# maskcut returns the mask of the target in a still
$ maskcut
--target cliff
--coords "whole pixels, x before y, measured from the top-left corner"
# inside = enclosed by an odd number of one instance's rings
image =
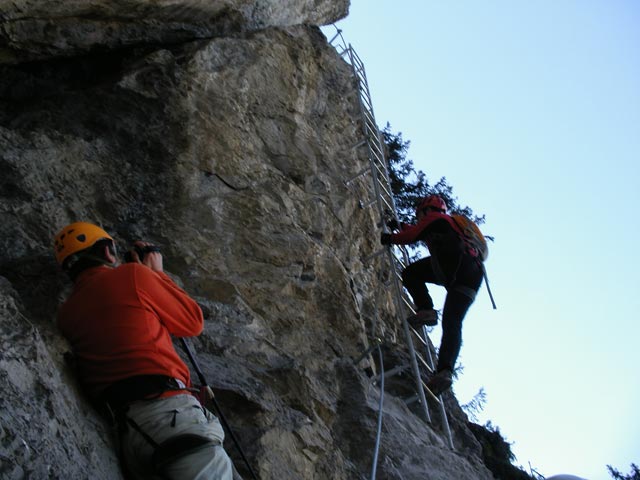
[[[140,237],[162,246],[167,271],[200,303],[205,315],[205,333],[193,341],[202,367],[251,464],[261,479],[353,479],[369,477],[375,437],[378,393],[369,376],[378,366],[353,363],[369,345],[374,295],[380,294],[376,263],[363,261],[379,248],[375,213],[357,206],[368,190],[366,179],[349,188],[343,183],[369,164],[364,150],[354,147],[362,140],[354,81],[348,67],[317,27],[347,15],[347,0],[228,0],[219,2],[122,0],[114,2],[21,0],[3,3],[0,16],[0,259],[0,376],[4,388],[0,401],[0,478],[121,479],[110,430],[87,402],[63,356],[69,348],[55,327],[56,308],[69,292],[70,284],[54,263],[50,239],[65,224],[78,220],[97,222],[116,237],[122,249]],[[456,450],[449,449],[439,421],[427,425],[401,398],[413,387],[409,378],[392,381],[386,395],[378,479],[492,479],[481,459],[481,449],[453,395],[445,395]],[[382,316],[388,369],[406,355],[390,296]],[[231,441],[225,445],[241,473],[247,473]]]

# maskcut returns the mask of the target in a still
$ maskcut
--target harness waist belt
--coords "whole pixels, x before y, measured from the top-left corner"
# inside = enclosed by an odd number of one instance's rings
[[[126,378],[112,384],[102,393],[102,398],[110,407],[114,411],[119,411],[131,403],[140,400],[158,397],[166,391],[186,389],[186,385],[181,381],[172,377],[161,375],[141,375]]]

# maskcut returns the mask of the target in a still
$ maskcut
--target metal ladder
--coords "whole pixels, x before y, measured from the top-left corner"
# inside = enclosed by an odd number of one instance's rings
[[[407,250],[396,246],[392,248],[385,247],[363,260],[367,263],[377,257],[384,257],[392,288],[397,311],[402,323],[404,335],[410,358],[410,364],[397,367],[381,374],[376,377],[381,388],[381,395],[379,416],[381,422],[382,414],[382,400],[384,393],[384,378],[403,372],[410,368],[415,382],[415,395],[406,401],[407,405],[418,400],[421,414],[427,422],[431,424],[431,418],[426,398],[426,394],[438,405],[449,447],[454,450],[452,437],[442,396],[436,397],[427,387],[420,374],[421,367],[434,374],[434,363],[431,353],[432,345],[425,326],[418,331],[413,329],[406,320],[408,312],[415,313],[412,303],[401,284],[401,273],[409,262]],[[370,175],[372,182],[372,197],[360,202],[361,209],[376,205],[381,225],[385,228],[385,218],[390,214],[396,217],[396,210],[388,173],[381,135],[376,123],[364,65],[350,44],[346,43],[340,30],[336,27],[337,33],[329,42],[350,66],[358,85],[358,94],[364,140],[353,148],[358,148],[366,145],[370,165],[345,182],[347,187],[360,178]],[[360,361],[376,347],[380,349],[381,340],[374,338],[374,345],[361,356]],[[376,441],[372,479],[375,478],[375,470],[379,441],[379,437]],[[375,304],[373,334],[378,320],[379,307]],[[415,341],[422,353],[416,352]],[[382,357],[380,353],[380,368],[383,369]]]

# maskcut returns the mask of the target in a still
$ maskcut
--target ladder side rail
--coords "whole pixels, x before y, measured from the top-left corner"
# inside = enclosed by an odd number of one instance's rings
[[[384,374],[380,376],[378,412],[376,435],[371,470],[371,480],[375,480],[376,478],[381,438],[382,430],[382,424],[384,412],[383,407],[384,409],[385,381]],[[375,335],[380,316],[380,312],[378,306],[378,300],[374,301],[374,320],[371,327],[371,336],[375,338],[376,346],[374,347],[378,352],[379,370],[384,373],[384,360],[382,352],[382,340]],[[379,290],[381,289],[381,284],[379,281],[375,292],[376,296],[375,299],[381,298]]]
[[[421,333],[418,337],[423,345],[424,348],[427,366],[431,373],[435,373],[435,363],[431,351],[432,344],[426,330],[426,327],[421,327],[422,332],[417,333]],[[438,404],[440,412],[447,438],[448,444],[451,450],[455,449],[453,442],[452,435],[442,395],[440,395]],[[400,248],[404,258],[408,265],[408,253],[406,248]],[[406,303],[407,299],[403,299]]]
[[[387,189],[387,185],[386,185],[378,180],[377,179],[381,193],[382,200],[386,205],[389,209],[393,207],[392,197],[391,196],[391,192]]]
[[[402,306],[402,293],[400,283],[394,275],[393,280],[396,304],[402,318],[402,323],[405,340],[409,350],[409,354],[412,371],[416,385],[416,392],[419,398],[424,417],[428,423],[431,423],[431,418],[423,387],[419,367],[416,358],[416,354],[408,324],[406,320]],[[388,256],[391,267],[393,267],[393,262],[391,249],[388,249]]]
[[[378,169],[383,169],[385,168],[384,163],[384,153],[378,150],[379,149],[378,145],[374,144],[371,145],[371,149],[373,156],[373,160],[376,165]]]
[[[408,324],[403,314],[403,328],[410,355],[412,369],[417,382],[419,383],[418,394],[421,402],[424,406],[424,412],[428,421],[430,422],[430,418],[423,387],[418,364],[416,358],[416,354]],[[441,394],[438,401],[448,442],[451,449],[454,449],[451,431]],[[393,281],[396,293],[396,305],[400,308],[400,312],[404,312],[403,303],[402,289],[396,276],[394,276]],[[377,167],[374,175],[378,180],[378,174],[383,173],[387,186],[391,184],[386,164],[385,167],[381,173]],[[432,371],[435,371],[433,359],[431,355],[429,346],[426,346],[427,355],[427,359]],[[391,248],[389,248],[389,256],[390,266],[395,270],[396,263],[393,258],[394,254]],[[408,253],[405,248],[402,251],[406,264],[409,264]],[[378,143],[381,147],[382,143],[381,134],[378,129],[376,137],[377,137]],[[396,212],[394,196],[391,197],[392,212]],[[378,202],[379,212],[383,220],[384,217],[384,211],[380,209],[381,205]],[[423,330],[423,334],[428,338],[428,335]]]
[[[435,372],[435,363],[431,351],[432,344],[426,331],[426,327],[422,325],[422,331],[420,337],[423,342],[427,362],[432,372]],[[439,407],[449,446],[451,450],[455,449],[453,444],[452,435],[446,411],[442,394],[439,397]]]
[[[391,202],[389,202],[385,199],[383,197],[382,201],[385,205],[386,206],[389,208],[391,208]]]
[[[381,376],[379,392],[380,391],[379,407],[377,423],[376,437],[374,449],[373,459],[372,461],[371,480],[376,480],[377,467],[382,429],[383,411],[385,380],[383,375]],[[378,351],[380,368],[383,370],[383,358],[381,346],[379,344],[377,348]]]
[[[431,350],[432,345],[428,336],[425,331],[426,327],[422,326],[420,331],[423,345],[425,346],[424,350],[425,350],[424,354],[426,358],[430,368],[435,371],[434,367],[435,363],[432,355]]]
[[[403,318],[402,321],[405,338],[409,351],[411,365],[417,390],[425,419],[430,423],[431,420],[422,383],[414,346],[407,322],[403,314],[404,310],[402,307],[402,291],[399,282],[394,275],[393,280],[396,304],[399,311]],[[383,220],[384,216],[384,209],[382,205],[379,186],[377,169],[374,165],[370,155],[369,159],[372,166],[372,171],[374,178],[373,186],[377,201],[378,212]],[[363,75],[363,81],[358,82],[359,89],[369,91],[366,75]],[[390,267],[395,271],[393,253],[389,247],[388,252],[388,259]],[[362,93],[359,97],[359,102],[361,113],[361,117],[364,121],[365,116],[363,110]],[[372,133],[377,141],[379,147],[382,149],[381,138],[378,130],[377,134]],[[383,172],[387,184],[391,185],[386,168]],[[350,58],[358,57],[351,47],[350,49]],[[391,205],[394,207],[392,211],[395,212],[395,200],[391,197]],[[366,125],[363,125],[364,134],[369,138]]]
[[[372,146],[373,148],[376,152],[378,157],[378,161],[382,162],[381,158],[385,157],[383,152],[379,147],[378,145],[374,144]]]
[[[368,95],[364,94],[363,95],[363,103],[365,106],[365,110],[368,112],[372,112],[368,114],[371,115],[369,116],[373,115],[372,110],[373,110],[372,101],[370,97]]]
[[[384,179],[387,185],[389,185],[389,191],[391,191],[391,182],[388,171],[388,167],[385,160],[383,171],[382,171]],[[381,149],[382,150],[383,141],[382,138],[381,134],[379,130],[377,130],[377,138],[378,142],[377,142]],[[393,209],[392,211],[395,216],[397,210],[395,204],[395,200],[392,196]]]
[[[367,122],[363,119],[364,128],[365,130],[365,134],[370,135],[375,135],[375,131],[377,128],[378,127],[373,127]],[[371,143],[373,142],[368,142]]]
[[[432,345],[425,326],[423,326],[417,336],[424,348],[427,368],[431,373],[435,373],[435,362],[431,353],[431,349]],[[447,438],[448,444],[451,450],[455,449],[453,442],[452,435],[442,395],[440,395],[438,404],[444,428]],[[406,248],[400,248],[404,258],[408,265],[408,252]],[[408,302],[407,298],[403,298],[406,306]],[[401,263],[400,259],[396,258],[397,263]],[[423,360],[422,356],[418,357]]]
[[[393,196],[389,183],[383,181],[382,182],[380,178],[377,178],[378,183],[380,184],[383,189],[384,192],[392,205],[393,207]],[[375,168],[380,174],[380,168],[376,165],[375,164],[373,168]]]
[[[354,73],[359,77],[363,77],[365,72],[364,62],[361,59],[357,53],[356,53],[351,44],[347,45],[351,51],[349,55],[352,67],[353,65]]]
[[[383,151],[381,134],[377,127],[373,113],[371,98],[369,92],[368,83],[363,63],[350,44],[346,51],[355,77],[358,81],[359,92],[359,102],[365,137],[373,135],[377,142],[367,142],[369,153],[369,157],[374,177],[374,191],[378,199],[377,206],[381,219],[384,219],[384,212],[381,199],[378,176],[381,172],[374,163],[374,158],[382,163],[378,156],[374,154],[373,144],[380,155]],[[430,423],[430,418],[418,365],[416,358],[416,354],[409,328],[405,318],[403,318],[403,328],[411,359],[412,369],[418,385],[417,391],[424,409],[425,416]],[[387,248],[389,264],[393,272],[397,273],[397,264],[409,265],[409,258],[406,249],[402,249],[402,261],[398,262],[391,248]],[[396,304],[401,313],[405,311],[403,307],[406,302],[397,275],[393,275]],[[444,425],[445,425],[450,448],[454,449],[446,411],[441,397],[438,402],[440,406]],[[370,116],[377,131],[368,131],[367,124],[367,115],[363,112],[370,111]],[[387,185],[391,184],[386,163],[383,163],[382,175]],[[396,215],[395,200],[392,195],[389,202],[383,202],[392,206],[391,211]],[[427,358],[433,364],[429,347],[427,343],[426,348],[428,354]],[[375,472],[372,472],[373,478],[375,478]]]
[[[444,404],[444,400],[442,394],[439,397],[439,407],[445,431],[447,435],[448,444],[451,450],[455,450],[453,442],[452,435],[449,423],[448,418]]]

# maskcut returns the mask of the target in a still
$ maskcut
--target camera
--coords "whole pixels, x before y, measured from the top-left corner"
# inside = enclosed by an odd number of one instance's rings
[[[146,254],[154,252],[161,252],[160,248],[154,245],[150,245],[142,247],[135,245],[134,244],[133,248],[136,252],[141,262],[143,261]],[[135,262],[131,251],[129,250],[124,253],[124,263],[128,263]]]

